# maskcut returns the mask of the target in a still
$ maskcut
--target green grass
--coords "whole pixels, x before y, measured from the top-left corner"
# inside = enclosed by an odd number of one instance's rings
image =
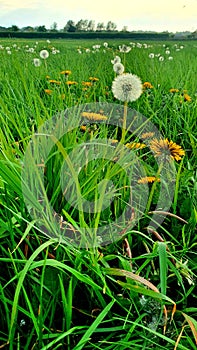
[[[128,54],[120,53],[117,47],[124,42],[110,41],[104,52],[103,42],[60,40],[52,42],[2,39],[0,43],[1,68],[0,73],[0,226],[0,348],[15,350],[43,349],[111,349],[115,350],[138,349],[195,349],[197,340],[196,275],[197,257],[196,253],[197,187],[196,70],[196,42],[161,42],[137,43]],[[115,75],[111,61],[117,54],[125,65],[125,70],[139,76],[143,82],[150,82],[153,87],[145,90],[137,101],[128,103],[127,133],[122,133],[122,120],[117,120],[117,114],[123,116],[123,104],[114,98],[111,88]],[[140,136],[144,131],[152,131],[153,126],[162,137],[174,142],[185,150],[185,156],[177,161],[165,162],[162,157],[160,161],[151,153],[149,141],[145,141],[146,147],[129,150],[122,143],[143,142]],[[102,113],[101,108],[108,121],[89,120],[80,116],[83,111]],[[49,58],[38,67],[33,66],[33,58],[39,58],[39,51],[45,48],[50,52]],[[60,113],[66,110],[68,115],[60,117],[60,128],[56,127],[52,137],[44,136],[47,121],[51,131]],[[161,181],[142,185],[137,181],[144,176],[161,177]],[[164,55],[164,61],[159,61],[159,57],[149,58],[150,53]],[[95,52],[91,47],[99,43],[102,47]],[[173,60],[169,60],[165,48],[169,48]],[[84,82],[91,82],[90,77],[99,78],[89,86]],[[59,73],[69,69],[72,73],[68,76]],[[74,81],[78,84],[68,85],[66,81]],[[34,47],[35,52],[26,52],[30,47]],[[60,52],[52,54],[53,47]],[[31,152],[32,139],[35,153]],[[173,87],[179,91],[170,92]],[[36,132],[41,134],[32,138]],[[61,83],[52,83],[50,79]]]

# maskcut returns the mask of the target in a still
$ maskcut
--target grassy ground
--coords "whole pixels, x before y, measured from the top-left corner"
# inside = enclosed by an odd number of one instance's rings
[[[196,87],[196,42],[175,42],[125,43],[133,48],[127,53],[120,52],[118,47],[124,43],[112,41],[104,48],[103,42],[81,41],[47,41],[0,40],[0,143],[1,147],[0,162],[0,252],[0,348],[11,349],[72,349],[76,350],[85,349],[196,349],[197,340],[196,275],[197,170]],[[135,73],[144,84],[143,94],[134,102],[129,102],[126,110],[123,103],[114,98],[112,91],[112,83],[116,75],[111,62],[116,55],[120,56],[126,72]],[[184,151],[180,158],[166,156],[164,146],[159,157],[151,143],[155,135],[174,142],[173,146],[176,152]],[[66,111],[59,129],[54,122],[61,111]],[[49,57],[45,60],[39,57],[41,49],[48,49]],[[42,64],[36,68],[33,63],[33,58],[40,58]],[[127,112],[127,131],[121,126]],[[57,139],[45,136],[52,129]],[[148,176],[154,178],[149,184],[141,179]],[[142,137],[145,132],[156,132],[148,138]],[[36,139],[31,137],[36,132],[41,135]],[[126,207],[128,216],[121,217]],[[89,113],[89,117],[83,118],[83,112]],[[91,47],[100,44],[100,49]]]

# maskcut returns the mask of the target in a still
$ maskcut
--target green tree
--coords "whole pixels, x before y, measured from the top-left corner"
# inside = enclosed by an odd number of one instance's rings
[[[105,26],[103,22],[100,22],[97,24],[96,31],[104,31],[105,30]]]
[[[76,30],[76,26],[74,22],[75,21],[69,20],[68,20],[64,28],[63,29],[64,32],[75,32]]]
[[[53,22],[53,23],[50,28],[50,31],[53,32],[58,32],[57,27],[57,25],[58,27],[57,22]]]
[[[81,19],[81,20],[77,22],[76,27],[76,31],[87,31],[88,25],[88,20],[85,20]]]
[[[19,31],[19,27],[16,25],[12,25],[12,26],[7,29],[14,32],[15,32]]]
[[[117,26],[114,22],[110,21],[109,20],[106,26],[106,31],[115,31],[117,27]]]
[[[88,22],[87,28],[88,29],[86,30],[91,32],[95,30],[95,21],[91,20]]]
[[[39,25],[41,26],[37,26],[36,29],[37,32],[47,32],[47,30],[45,26],[46,25]]]

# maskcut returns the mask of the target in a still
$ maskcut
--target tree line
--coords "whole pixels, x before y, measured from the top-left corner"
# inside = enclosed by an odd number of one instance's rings
[[[68,20],[64,27],[63,28],[58,30],[58,26],[57,22],[53,22],[49,29],[48,27],[47,29],[45,25],[40,25],[35,27],[29,26],[31,25],[24,27],[20,28],[16,25],[12,25],[12,26],[5,28],[7,27],[0,26],[0,31],[7,31],[16,32],[20,31],[25,32],[42,32],[40,33],[49,32],[55,32],[53,33],[62,32],[102,32],[106,31],[109,32],[113,32],[118,31],[117,26],[114,22],[110,21],[109,20],[106,24],[103,22],[99,22],[96,24],[94,20],[81,19],[76,23],[72,20]],[[122,28],[122,31],[127,31],[127,27],[126,26]]]

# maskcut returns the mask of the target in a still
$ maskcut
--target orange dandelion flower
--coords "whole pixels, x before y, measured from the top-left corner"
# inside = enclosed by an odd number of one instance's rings
[[[46,94],[51,95],[53,91],[50,89],[46,89],[44,90]]]
[[[156,176],[146,176],[148,177],[143,177],[140,179],[138,181],[139,184],[143,184],[156,182],[160,182],[160,179],[155,177]]]
[[[109,141],[111,144],[115,144],[119,142],[117,139],[109,139]]]
[[[153,132],[145,132],[147,133],[143,133],[141,136],[142,139],[147,139],[152,137],[152,135],[153,137],[155,133]]]
[[[184,97],[184,101],[186,101],[190,102],[192,100],[190,96],[188,94],[184,94],[183,97]]]
[[[50,79],[49,82],[53,84],[60,85],[61,83],[62,82],[52,79]]]
[[[153,88],[153,85],[149,82],[144,82],[143,85],[144,90],[145,89],[149,89]]]
[[[169,92],[174,93],[180,92],[179,91],[179,89],[173,88],[172,87],[169,91]]]
[[[71,71],[69,70],[64,70],[59,73],[61,74],[67,76],[71,74]]]
[[[133,142],[131,143],[127,143],[125,146],[130,149],[142,149],[146,147],[146,144],[142,143],[139,143]]]
[[[172,141],[170,141],[167,139],[159,139],[159,140],[155,138],[150,143],[150,148],[155,154],[155,156],[162,156],[166,158],[170,156],[172,158],[176,160],[176,161],[181,160],[181,157],[185,155],[185,151],[178,145]]]
[[[102,115],[98,113],[90,112],[83,112],[82,111],[81,116],[86,118],[90,120],[98,120],[96,121],[102,120],[106,120],[108,119],[107,116]]]
[[[85,132],[87,129],[88,128],[84,125],[82,125],[81,124],[80,129]]]
[[[93,82],[99,81],[99,79],[95,77],[89,77],[89,80]]]
[[[84,82],[83,80],[82,85],[88,87],[93,85],[92,82]]]
[[[72,85],[76,85],[79,84],[75,81],[66,81],[66,83],[68,86]]]

